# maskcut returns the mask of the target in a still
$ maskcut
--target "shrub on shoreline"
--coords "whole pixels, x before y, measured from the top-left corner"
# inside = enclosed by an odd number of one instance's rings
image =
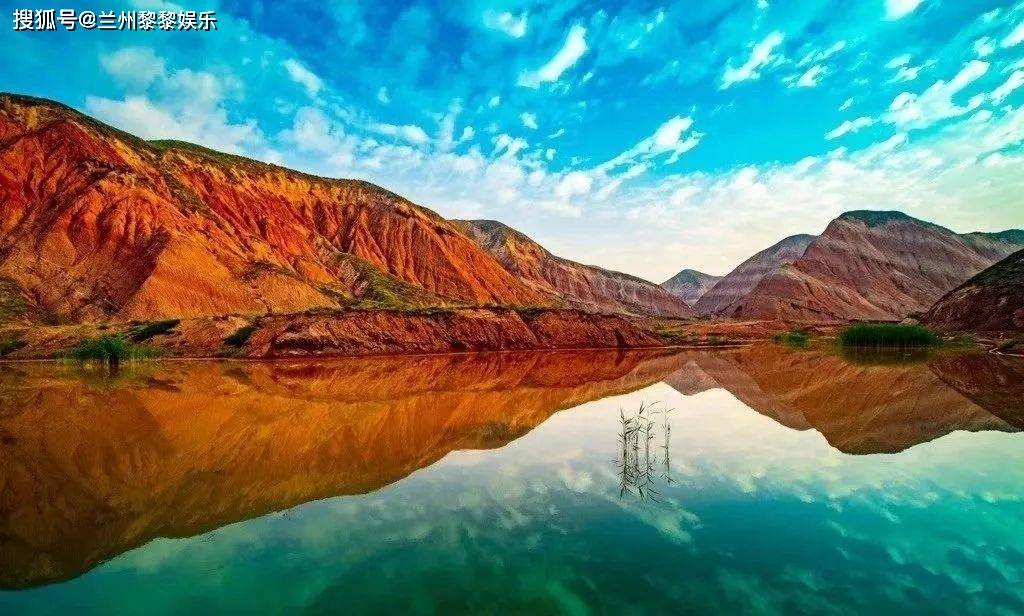
[[[163,335],[173,331],[176,326],[180,323],[180,319],[167,320],[152,322],[138,327],[130,332],[129,335],[132,342],[139,343],[158,335]]]
[[[932,346],[940,342],[939,336],[929,329],[923,326],[882,323],[862,323],[847,327],[840,332],[839,341],[844,346],[890,348],[923,347]]]
[[[97,361],[115,365],[123,361],[152,358],[157,356],[156,350],[143,345],[137,345],[120,335],[84,339],[68,353],[69,357],[81,362]]]
[[[224,343],[229,346],[239,348],[243,347],[251,336],[258,328],[254,325],[248,325],[240,328],[226,338],[224,339]]]
[[[810,340],[810,336],[806,331],[800,330],[793,330],[775,335],[773,339],[777,343],[784,344],[793,347],[803,347],[807,346]]]

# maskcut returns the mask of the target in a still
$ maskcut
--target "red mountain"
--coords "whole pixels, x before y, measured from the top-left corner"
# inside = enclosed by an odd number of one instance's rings
[[[927,309],[943,295],[975,274],[1024,246],[1024,232],[1013,230],[993,234],[981,233],[958,234],[941,226],[915,219],[900,212],[882,211],[853,211],[842,215],[830,223],[823,233],[811,243],[798,259],[766,276],[743,298],[725,309],[724,314],[742,318],[774,318],[817,321],[842,321],[856,319],[896,320]]]
[[[242,313],[289,312],[362,303],[385,306],[456,304],[552,305],[556,300],[514,276],[449,221],[384,189],[359,181],[325,179],[183,143],[142,141],[53,102],[12,95],[0,96],[0,307],[49,321],[118,320]]]
[[[928,325],[945,332],[962,331],[1012,333],[1024,333],[1024,250],[1020,250],[979,273],[938,300],[923,318]]]
[[[554,255],[526,235],[499,222],[488,220],[456,221],[468,235],[493,256],[510,272],[532,289],[564,299],[571,305],[601,311],[660,316],[692,316],[693,312],[684,300],[653,283],[630,275],[578,263]]]
[[[720,280],[694,304],[695,311],[703,315],[721,314],[733,304],[747,295],[766,276],[778,270],[781,266],[791,263],[801,256],[806,248],[816,237],[809,235],[794,235],[783,240],[749,258]]]

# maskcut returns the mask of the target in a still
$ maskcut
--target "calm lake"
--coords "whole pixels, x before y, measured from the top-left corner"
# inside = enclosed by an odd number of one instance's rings
[[[1016,614],[1024,612],[1024,434],[1024,361],[980,353],[912,357],[852,356],[768,345],[724,351],[523,353],[291,362],[152,362],[110,372],[52,363],[0,363],[0,614],[55,614],[271,612],[422,613],[941,613]]]

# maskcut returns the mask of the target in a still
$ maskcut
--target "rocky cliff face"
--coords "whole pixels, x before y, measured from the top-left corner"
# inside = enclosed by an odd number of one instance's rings
[[[684,269],[671,278],[661,284],[662,288],[679,297],[690,306],[694,305],[702,296],[719,282],[724,277],[707,274],[696,270]]]
[[[264,318],[258,331],[254,333],[245,348],[246,356],[259,358],[272,357],[445,353],[454,352],[541,349],[608,349],[664,346],[665,342],[655,334],[619,315],[602,315],[573,310],[535,310],[521,312],[509,309],[467,309],[449,312],[410,313],[387,311],[352,311],[327,315],[298,315]]]
[[[694,308],[701,315],[713,315],[722,313],[733,304],[744,297],[766,276],[799,258],[815,238],[811,235],[794,235],[783,240],[749,258],[720,280],[695,303]]]
[[[822,235],[812,242],[798,259],[766,276],[746,296],[723,310],[726,315],[744,318],[773,318],[816,321],[844,321],[854,319],[897,320],[913,313],[926,311],[939,297],[998,260],[1021,248],[1019,230],[990,234],[976,233],[961,235],[937,225],[918,220],[899,212],[855,211],[846,213],[830,223]]]
[[[1024,333],[1024,250],[1020,250],[979,273],[938,300],[922,319],[930,326],[945,332],[967,331],[997,333]]]
[[[3,94],[0,98],[0,305],[7,317],[24,315],[50,321],[119,320],[240,313],[292,312],[317,307],[338,307],[361,301],[385,305],[435,305],[441,303],[493,303],[511,305],[551,305],[553,298],[516,278],[450,222],[387,191],[364,182],[323,179],[186,144],[142,141],[52,102]]]
[[[506,269],[537,292],[562,298],[572,305],[591,310],[661,316],[691,316],[692,312],[686,302],[655,284],[629,275],[579,263],[555,256],[527,236],[499,222],[486,220],[468,220],[458,222],[468,236],[497,259]]]

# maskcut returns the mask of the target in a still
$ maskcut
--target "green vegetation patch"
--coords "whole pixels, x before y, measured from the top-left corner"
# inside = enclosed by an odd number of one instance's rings
[[[128,335],[130,340],[135,343],[143,342],[159,335],[164,335],[169,333],[175,329],[180,323],[180,319],[172,319],[153,322],[139,326],[131,330]]]
[[[792,330],[787,332],[778,334],[774,336],[774,341],[780,344],[784,344],[791,347],[800,348],[806,347],[810,341],[810,334],[804,330]]]
[[[185,141],[163,139],[165,140],[152,140],[147,142],[149,146],[161,152],[180,152],[187,153],[224,166],[240,168],[253,171],[264,172],[280,168],[273,165],[242,156],[218,151]]]
[[[123,361],[152,358],[158,356],[158,351],[147,346],[135,344],[123,336],[118,335],[84,339],[75,347],[68,352],[69,357],[81,362],[95,361],[113,364],[117,364]]]
[[[0,357],[8,355],[23,348],[26,344],[25,341],[19,338],[9,338],[5,339],[0,339]]]
[[[967,348],[976,347],[979,345],[979,340],[974,334],[961,334],[960,335],[949,337],[943,340],[943,345],[951,347],[963,347]]]
[[[433,307],[446,307],[447,303],[439,296],[382,271],[367,261],[350,254],[340,254],[338,258],[340,262],[346,263],[353,267],[358,277],[361,288],[357,289],[358,299],[353,307],[363,309],[375,309],[415,311]]]
[[[524,318],[531,319],[536,318],[551,310],[549,307],[533,305],[525,305],[521,306],[517,306],[514,308],[519,315]]]
[[[237,348],[240,348],[244,346],[251,336],[257,329],[257,325],[248,325],[240,328],[226,338],[225,338],[224,343],[229,346]]]
[[[917,325],[910,325],[879,323],[863,323],[850,326],[840,332],[839,341],[843,346],[860,347],[893,348],[928,347],[940,343],[940,338],[936,333],[925,327]]]
[[[1000,341],[997,345],[997,349],[1001,351],[1007,351],[1012,350],[1019,346],[1024,348],[1024,335]]]

